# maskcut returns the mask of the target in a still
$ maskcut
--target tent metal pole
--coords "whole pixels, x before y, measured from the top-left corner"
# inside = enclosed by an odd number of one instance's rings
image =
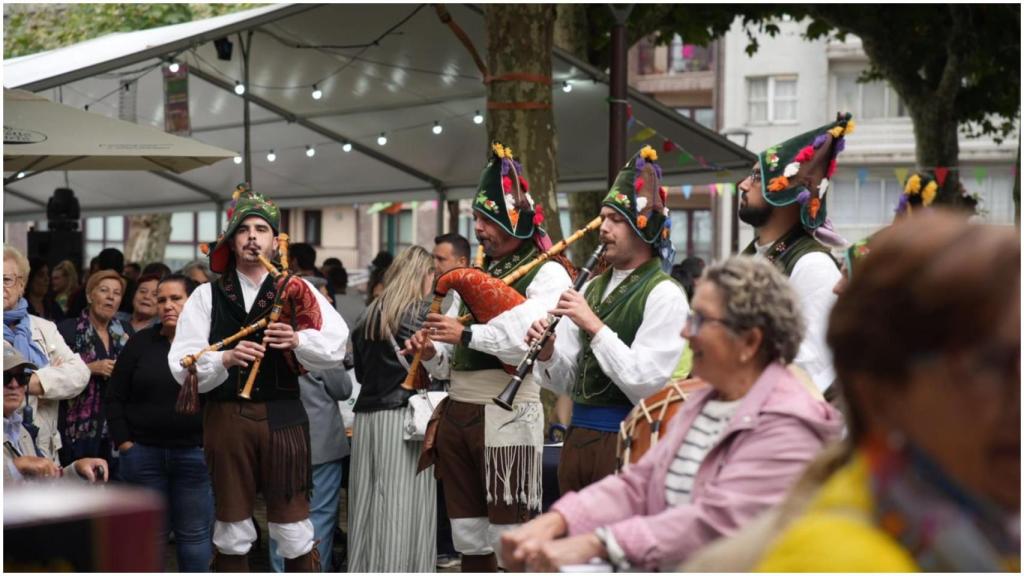
[[[447,194],[444,188],[437,187],[437,192],[436,215],[436,236],[439,236],[445,233],[444,226],[444,218],[446,211],[446,207]]]
[[[609,132],[608,181],[609,187],[613,184],[620,168],[626,160],[627,93],[627,54],[628,46],[626,22],[632,9],[632,4],[622,8],[608,5],[615,21],[611,33],[611,58],[609,91],[610,95]]]
[[[251,187],[253,186],[252,177],[252,160],[250,134],[251,127],[250,118],[250,98],[243,98],[243,120],[244,142],[244,166],[245,182]],[[250,73],[249,58],[251,50],[251,45],[253,32],[250,28],[248,32],[248,43],[243,39],[241,33],[237,34],[242,54],[243,72],[243,85],[247,93],[250,89],[249,82]]]

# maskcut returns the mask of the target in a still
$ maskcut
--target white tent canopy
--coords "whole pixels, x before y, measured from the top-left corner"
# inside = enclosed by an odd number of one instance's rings
[[[486,129],[472,120],[478,111],[486,113],[486,89],[468,51],[428,5],[275,5],[196,22],[101,37],[73,46],[4,62],[4,86],[40,92],[58,102],[117,117],[120,82],[137,78],[137,122],[163,127],[163,81],[159,70],[169,57],[190,66],[189,91],[192,138],[224,149],[243,150],[242,99],[231,90],[242,77],[241,53],[237,33],[251,30],[250,84],[253,185],[286,207],[377,201],[395,201],[469,197],[473,192],[486,151]],[[235,185],[244,178],[243,165],[222,161],[180,176],[153,172],[48,172],[5,186],[5,218],[38,219],[53,189],[67,184],[74,189],[85,215],[210,208],[228,200]],[[553,57],[554,107],[558,145],[559,192],[606,189],[608,144],[608,87],[606,74],[557,49]],[[638,127],[650,127],[658,134],[645,142],[628,142],[628,152],[669,139],[686,151],[689,161],[662,161],[667,185],[696,184],[735,179],[754,162],[752,153],[634,90],[628,95]],[[448,10],[487,61],[483,10],[473,6],[449,5]],[[212,40],[227,36],[235,45],[231,61],[219,60]],[[324,95],[318,100],[311,97],[314,82]],[[573,84],[571,93],[558,88],[564,80]],[[389,139],[384,147],[376,142],[382,132]],[[435,122],[442,126],[442,134],[432,132]]]

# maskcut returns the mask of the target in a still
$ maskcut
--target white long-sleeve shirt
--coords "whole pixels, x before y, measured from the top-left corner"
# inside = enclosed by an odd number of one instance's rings
[[[834,262],[827,254],[820,252],[810,252],[801,257],[795,264],[788,280],[798,296],[802,316],[805,324],[805,334],[794,361],[812,379],[819,391],[823,392],[836,380],[830,351],[826,342],[826,336],[830,311],[837,298],[832,289],[842,276]],[[770,245],[765,246],[755,245],[758,255],[763,255]]]
[[[311,284],[307,283],[320,308],[322,326],[319,330],[307,329],[297,331],[299,344],[294,350],[296,358],[309,371],[333,369],[342,365],[349,333],[348,326],[327,299]],[[212,321],[212,284],[206,283],[199,286],[188,299],[178,319],[175,336],[167,359],[173,376],[179,384],[183,383],[188,371],[179,364],[184,356],[196,353],[209,346],[209,338]],[[222,362],[223,351],[205,353],[196,363],[199,393],[209,392],[227,380],[228,370]],[[243,274],[237,274],[246,311],[250,310],[258,295],[260,287],[268,274],[264,272],[256,283]]]
[[[677,284],[665,281],[658,284],[649,294],[644,307],[643,318],[632,344],[627,346],[609,326],[605,325],[592,337],[590,345],[602,370],[634,404],[656,393],[666,384],[687,344],[681,333],[689,308],[685,294]],[[576,379],[579,355],[582,347],[580,328],[570,321],[560,321],[555,330],[556,339],[553,356],[546,362],[536,362],[533,372],[540,385],[560,394],[569,392]],[[634,270],[614,270],[601,300],[608,296]]]
[[[493,318],[487,324],[475,324],[471,326],[472,335],[469,348],[495,356],[508,365],[517,365],[529,350],[525,340],[528,329],[533,322],[547,316],[548,311],[554,308],[561,294],[571,286],[571,279],[563,266],[555,262],[545,262],[525,290],[526,300],[519,305]],[[477,383],[461,382],[470,375],[458,372],[452,373],[450,365],[454,345],[435,342],[436,355],[430,360],[424,360],[423,365],[434,377],[452,380],[452,397],[463,401],[489,403],[494,394],[489,388],[497,387],[498,393],[510,377],[502,371],[474,371]],[[446,315],[453,317],[457,316],[461,300],[456,293],[454,303]],[[487,372],[496,372],[494,385],[480,383],[482,379],[487,380]]]

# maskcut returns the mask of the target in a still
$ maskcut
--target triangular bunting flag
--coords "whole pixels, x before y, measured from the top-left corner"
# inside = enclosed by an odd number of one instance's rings
[[[974,171],[974,175],[976,180],[979,187],[983,186],[988,174],[987,169],[983,167],[977,167]]]
[[[719,186],[716,182],[715,184],[711,184],[709,187],[709,193],[711,197],[711,198],[715,198],[717,195],[719,191]]]
[[[937,183],[940,188],[943,187],[945,182],[948,175],[949,169],[945,167],[935,167],[935,174]]]
[[[905,185],[905,182],[907,178],[909,170],[908,168],[895,168],[894,172],[901,187]]]
[[[690,185],[683,185],[682,187],[682,191],[683,195],[687,200],[691,198],[692,192],[692,186]]]
[[[867,180],[868,174],[868,170],[865,168],[860,168],[857,172],[857,179],[859,184],[863,184]]]
[[[665,139],[662,144],[663,152],[667,153],[673,151],[676,147],[675,143],[668,139]]]
[[[632,142],[641,142],[649,139],[658,133],[653,128],[647,127],[642,130],[635,135],[629,140]]]
[[[683,165],[687,164],[693,160],[693,157],[689,153],[684,150],[682,150],[681,154],[678,161],[678,165]]]

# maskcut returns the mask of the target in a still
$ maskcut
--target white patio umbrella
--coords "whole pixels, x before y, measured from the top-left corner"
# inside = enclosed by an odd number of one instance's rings
[[[36,173],[49,170],[116,170],[171,171],[179,174],[235,156],[235,152],[163,132],[159,130],[66,106],[26,91],[4,89],[4,118],[3,169],[5,173],[28,172]]]

